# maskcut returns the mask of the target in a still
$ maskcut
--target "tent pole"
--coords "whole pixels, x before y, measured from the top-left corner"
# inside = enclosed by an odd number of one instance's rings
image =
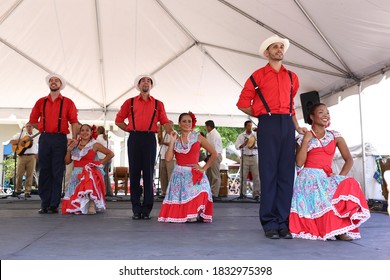
[[[365,144],[364,138],[363,123],[362,104],[362,88],[361,81],[358,85],[359,101],[359,115],[360,119],[361,137],[362,157],[362,161],[363,179],[363,183],[362,190],[365,195],[365,197],[367,197],[366,192],[366,163]]]

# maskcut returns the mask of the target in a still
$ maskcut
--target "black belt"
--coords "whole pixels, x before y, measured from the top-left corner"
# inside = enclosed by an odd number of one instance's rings
[[[21,156],[26,156],[35,155],[37,154],[28,153],[30,154],[24,154]]]
[[[245,155],[244,153],[244,156],[252,157],[257,155]]]

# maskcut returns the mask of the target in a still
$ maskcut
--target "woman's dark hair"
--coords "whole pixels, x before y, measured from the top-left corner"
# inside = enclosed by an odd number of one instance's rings
[[[187,112],[180,114],[178,122],[179,121],[180,122],[183,117],[187,115],[191,117],[191,115]]]
[[[92,132],[93,130],[93,129],[91,125],[87,124],[81,124],[80,129],[80,131],[83,126],[87,126]]]
[[[309,109],[309,112],[307,118],[309,126],[310,125],[312,125],[312,121],[310,117],[312,115],[314,115],[315,110],[320,106],[326,106],[326,104],[322,103],[317,103],[313,104]]]
[[[97,129],[97,133],[98,135],[102,134],[103,135],[103,139],[106,140],[107,140],[107,136],[105,132],[105,128],[102,126],[98,126]]]

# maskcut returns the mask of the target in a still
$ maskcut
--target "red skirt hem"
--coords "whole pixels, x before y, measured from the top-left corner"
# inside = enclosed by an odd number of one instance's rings
[[[183,223],[195,219],[202,218],[203,222],[212,222],[213,206],[213,202],[208,199],[208,192],[202,192],[190,201],[186,203],[181,204],[168,201],[164,201],[162,205],[158,219],[158,221],[163,222]]]

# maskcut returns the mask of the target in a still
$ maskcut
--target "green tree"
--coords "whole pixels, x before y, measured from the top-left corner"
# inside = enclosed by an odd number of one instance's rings
[[[4,174],[4,179],[10,182],[10,180],[14,178],[15,170],[15,160],[13,156],[13,154],[10,155],[0,163],[2,166]]]
[[[232,144],[233,143],[234,144],[239,134],[243,132],[244,130],[243,128],[227,127],[216,127],[217,131],[220,133],[222,141],[223,148],[225,148]],[[198,129],[198,131],[203,132],[206,136],[207,132],[205,126],[199,126]]]

